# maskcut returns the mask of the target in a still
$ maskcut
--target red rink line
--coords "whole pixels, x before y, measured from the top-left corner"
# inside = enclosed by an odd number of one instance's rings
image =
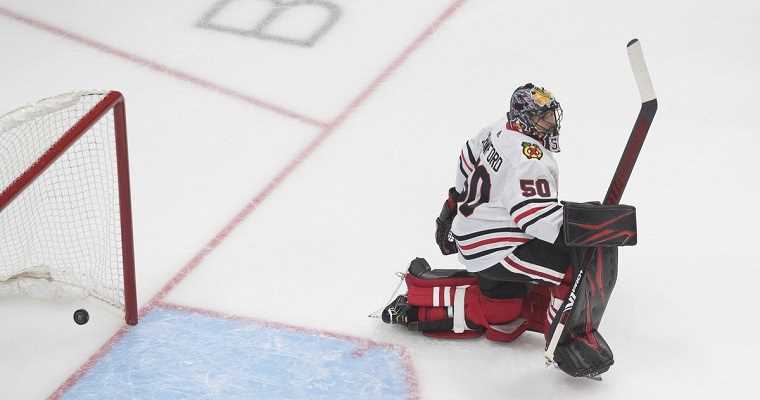
[[[274,104],[223,86],[219,85],[207,80],[127,52],[97,41],[60,28],[39,20],[19,14],[0,6],[0,14],[7,17],[39,29],[122,59],[148,68],[171,77],[244,102],[301,122],[305,124],[323,128],[328,124],[318,120],[295,112]]]
[[[388,79],[427,39],[439,29],[441,25],[455,13],[466,0],[455,0],[421,33],[361,92],[349,104],[334,120],[327,124],[319,123],[323,128],[317,136],[266,185],[264,189],[253,198],[190,260],[182,268],[140,311],[140,317],[161,304],[170,291],[180,283],[203,262],[206,257],[212,252],[229,236],[231,232],[247,219],[254,210],[307,158],[356,110],[365,102],[384,80]],[[94,354],[50,396],[49,400],[58,399],[71,387],[101,358],[108,353],[115,343],[125,334],[128,327],[125,325]],[[410,369],[407,373],[409,381],[410,399],[419,399],[418,386],[414,371]],[[43,25],[39,28],[57,33],[59,29]],[[412,364],[408,352],[404,352],[405,362],[411,368]],[[82,37],[82,42],[86,44],[93,42]],[[0,6],[0,14],[5,14],[4,10]],[[66,32],[61,31],[65,37],[69,37]],[[37,23],[27,22],[36,27]],[[16,18],[14,13],[9,17]]]

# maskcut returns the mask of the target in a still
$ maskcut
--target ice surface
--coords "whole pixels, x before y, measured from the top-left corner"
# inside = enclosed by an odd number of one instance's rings
[[[275,399],[297,398],[310,399],[406,399],[408,394],[407,371],[403,349],[362,340],[332,336],[318,331],[308,331],[241,319],[229,318],[172,307],[161,306],[147,315],[136,328],[130,330],[101,361],[64,394],[63,399],[103,399],[106,392],[109,399],[191,399],[210,398],[233,399],[268,398]]]
[[[133,189],[139,303],[144,307],[174,275],[201,253],[197,266],[166,298],[172,303],[399,345],[408,350],[416,376],[409,393],[425,399],[532,399],[729,398],[753,393],[754,361],[760,354],[756,341],[736,333],[757,331],[753,310],[758,272],[754,249],[758,220],[753,208],[759,193],[752,155],[760,143],[754,110],[758,88],[760,5],[748,2],[639,1],[634,4],[615,3],[462,1],[418,1],[330,1],[342,8],[339,20],[310,48],[199,28],[196,22],[219,1],[131,2],[0,0],[0,114],[43,97],[84,88],[119,89],[126,97]],[[530,334],[507,346],[481,340],[457,342],[434,341],[365,317],[386,299],[396,282],[393,272],[404,269],[411,259],[420,255],[438,267],[456,267],[456,259],[440,256],[432,239],[433,220],[452,181],[457,153],[465,138],[504,114],[511,89],[530,80],[552,89],[564,106],[561,198],[578,201],[601,200],[638,110],[639,99],[625,53],[625,43],[639,37],[661,105],[622,202],[638,207],[639,245],[622,250],[618,282],[601,327],[617,361],[602,383],[570,378],[543,367],[542,337]],[[0,300],[0,399],[40,399],[54,392],[121,327],[120,315],[88,303],[92,321],[76,327],[70,316],[82,303],[51,304],[17,298]],[[248,205],[250,212],[217,242],[210,241]],[[315,151],[298,158],[313,143]]]

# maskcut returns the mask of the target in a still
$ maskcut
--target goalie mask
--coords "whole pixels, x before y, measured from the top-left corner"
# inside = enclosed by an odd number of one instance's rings
[[[548,150],[552,152],[559,152],[559,133],[562,116],[562,108],[551,92],[541,87],[535,86],[531,82],[517,88],[512,95],[510,103],[510,109],[507,115],[510,122],[518,131],[539,141]]]

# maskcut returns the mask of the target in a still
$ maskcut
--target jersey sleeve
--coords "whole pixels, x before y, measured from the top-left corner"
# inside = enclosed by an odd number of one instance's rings
[[[474,170],[479,161],[479,157],[482,150],[482,138],[489,133],[489,129],[483,129],[476,135],[471,138],[463,145],[459,154],[457,170],[455,183],[455,187],[458,193],[462,193],[465,188],[465,184],[471,174]]]
[[[558,199],[557,179],[544,164],[535,160],[522,160],[518,165],[513,165],[507,173],[502,201],[516,225],[525,232],[545,242],[553,243],[557,238],[563,222],[563,211]]]

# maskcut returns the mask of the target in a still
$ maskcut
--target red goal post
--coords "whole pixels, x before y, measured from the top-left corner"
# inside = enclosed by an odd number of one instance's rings
[[[123,310],[127,324],[136,325],[137,317],[133,237],[124,98],[118,91],[87,91],[69,93],[45,99],[0,116],[0,282],[38,278],[75,287],[96,298]]]

